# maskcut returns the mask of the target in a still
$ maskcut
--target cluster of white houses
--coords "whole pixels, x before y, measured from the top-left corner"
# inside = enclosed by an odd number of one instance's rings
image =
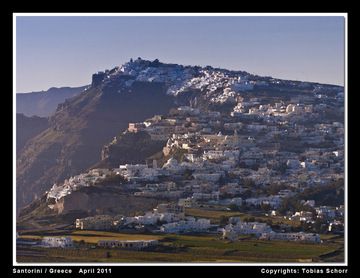
[[[72,237],[52,237],[48,236],[50,237],[43,237],[41,241],[40,246],[44,247],[59,248],[69,248],[74,246],[73,241],[71,238]]]
[[[166,233],[205,232],[212,228],[209,220],[185,217],[184,208],[203,206],[229,207],[233,205],[251,210],[273,209],[275,216],[283,201],[311,187],[320,187],[344,178],[344,125],[341,120],[343,94],[340,87],[327,96],[324,92],[329,89],[325,86],[270,79],[254,81],[249,74],[209,68],[198,68],[169,65],[137,59],[111,71],[103,73],[107,80],[125,75],[130,78],[124,83],[128,88],[136,81],[172,83],[167,94],[178,95],[190,89],[197,89],[204,92],[204,96],[214,105],[226,103],[231,107],[225,112],[201,110],[197,98],[190,100],[190,106],[182,106],[171,110],[167,116],[156,115],[142,122],[130,123],[126,133],[146,132],[154,140],[166,142],[162,151],[166,161],[154,160],[152,164],[125,164],[113,169],[93,169],[87,173],[72,177],[60,185],[55,184],[47,194],[48,199],[58,200],[83,187],[92,186],[111,175],[120,175],[126,183],[121,185],[133,196],[171,201],[172,205],[164,204],[140,216],[117,216],[100,215],[76,220],[76,229],[110,230],[126,226],[158,226],[159,230]],[[242,234],[252,234],[265,239],[296,240],[318,242],[318,235],[299,233],[274,233],[266,223],[237,221],[224,227],[223,237],[233,239]],[[333,229],[342,224],[344,213],[343,205],[337,208],[326,206],[315,207],[314,200],[305,200],[302,204],[307,210],[290,212],[289,219],[308,222],[318,219],[331,221]],[[258,87],[265,89],[272,85],[308,89],[308,93],[291,96],[263,98],[252,94]],[[266,189],[274,185],[282,189],[271,191]]]
[[[152,212],[148,212],[141,216],[128,217],[120,216],[112,217],[108,215],[89,217],[81,219],[77,219],[75,223],[77,229],[102,230],[112,230],[131,225],[150,225],[159,227],[158,231],[164,233],[206,233],[212,228],[218,227],[218,225],[212,225],[209,219],[202,218],[186,217],[184,213],[184,206],[168,203],[170,204],[161,204]],[[222,235],[224,239],[235,240],[241,235],[253,235],[260,239],[277,240],[286,240],[307,241],[319,243],[319,236],[315,234],[295,233],[275,233],[267,223],[253,222],[242,222],[239,217],[230,217],[228,225],[221,229]],[[115,244],[124,244],[116,241],[104,241],[101,246],[118,246]]]
[[[87,187],[91,186],[100,181],[105,179],[109,175],[113,172],[108,169],[92,169],[86,173],[82,173],[82,174],[71,177],[65,180],[62,184],[58,185],[59,184],[54,184],[51,189],[47,193],[47,199],[53,199],[57,201],[62,198],[70,194],[74,191],[81,189],[83,187]],[[49,205],[50,208],[53,208],[53,205]]]
[[[215,111],[203,111],[199,113],[198,109],[190,107],[180,107],[167,116],[157,116],[147,120],[143,123],[129,123],[129,132],[147,131],[150,135],[162,136],[167,142],[163,149],[164,155],[169,155],[178,151],[184,153],[181,162],[172,157],[160,167],[155,159],[153,165],[141,164],[126,164],[114,169],[93,169],[87,173],[72,177],[60,185],[55,184],[48,193],[48,198],[58,200],[83,187],[91,186],[110,175],[116,174],[121,175],[132,187],[138,189],[133,195],[138,196],[178,199],[189,197],[186,192],[190,189],[194,200],[200,199],[217,200],[221,201],[223,195],[236,195],[241,194],[244,179],[250,179],[258,186],[265,187],[272,184],[278,184],[286,180],[289,187],[294,191],[307,187],[324,185],[335,180],[343,178],[344,162],[343,142],[340,135],[344,133],[343,124],[338,122],[318,124],[314,127],[305,126],[301,123],[291,123],[291,118],[275,118],[274,122],[258,123],[256,119],[244,121],[235,117],[226,117]],[[248,197],[245,202],[256,207],[266,203],[276,210],[286,195],[278,195]],[[310,145],[315,147],[305,147],[302,152],[292,152],[288,150],[281,150],[280,145],[272,142],[283,139],[285,145],[287,141]],[[227,175],[233,176],[233,180],[220,186],[219,181]],[[192,180],[181,178],[186,171],[191,171]],[[331,147],[327,148],[316,147],[327,140]],[[176,185],[176,178],[184,184],[181,188]],[[158,183],[159,179],[168,178],[167,182]],[[274,118],[264,118],[269,121]],[[167,131],[162,130],[163,126]]]
[[[147,212],[143,215],[129,216],[116,215],[118,216],[102,215],[98,215],[91,217],[82,218],[76,219],[75,224],[75,228],[83,230],[117,230],[126,227],[143,226],[152,225],[152,226],[161,224],[178,222],[185,219],[184,206],[181,206],[174,203],[164,203],[159,205],[152,211]]]
[[[238,239],[240,235],[254,235],[258,238],[264,240],[275,240],[298,241],[307,242],[320,243],[321,241],[319,235],[314,233],[305,233],[301,232],[295,233],[278,233],[273,231],[270,226],[265,223],[253,222],[243,222],[238,218],[230,218],[229,224],[222,229],[222,233],[223,238],[229,240],[234,241]]]
[[[210,227],[211,227],[210,221],[211,220],[202,218],[196,219],[193,217],[187,217],[185,218],[187,219],[162,225],[159,230],[165,233],[178,233],[197,232],[207,232]]]
[[[156,246],[159,244],[159,240],[100,240],[96,243],[98,247],[113,248],[118,248],[134,250],[141,250]],[[73,240],[69,237],[52,237],[43,237],[40,243],[40,247],[55,248],[71,248],[75,246]]]
[[[167,94],[172,95],[178,95],[191,90],[198,90],[204,92],[205,96],[210,102],[223,104],[226,103],[234,104],[240,97],[239,93],[244,93],[251,92],[255,89],[267,89],[271,86],[290,87],[314,92],[312,98],[323,99],[328,99],[327,90],[335,93],[337,100],[342,101],[344,96],[342,87],[327,86],[305,82],[298,82],[276,79],[268,77],[259,79],[246,72],[238,71],[232,71],[216,68],[208,67],[196,67],[162,63],[158,60],[150,61],[144,60],[139,57],[111,70],[107,70],[93,75],[93,84],[96,85],[101,83],[105,85],[115,80],[125,88],[130,88],[134,82],[157,82],[165,83],[168,87]],[[283,109],[293,112],[296,108],[286,105],[282,101],[278,101],[274,107],[275,111]]]

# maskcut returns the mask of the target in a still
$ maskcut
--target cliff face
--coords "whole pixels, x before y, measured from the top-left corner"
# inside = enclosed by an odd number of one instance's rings
[[[66,178],[81,173],[96,163],[101,159],[101,152],[103,145],[109,142],[120,132],[126,129],[129,122],[142,121],[156,114],[167,113],[170,108],[174,106],[174,101],[173,97],[165,95],[165,86],[161,83],[135,82],[126,91],[119,82],[102,86],[93,87],[58,106],[56,113],[49,120],[50,126],[40,134],[30,140],[26,146],[18,155],[17,160],[17,207],[19,208],[30,203],[35,198],[51,187],[53,183],[62,181]]]

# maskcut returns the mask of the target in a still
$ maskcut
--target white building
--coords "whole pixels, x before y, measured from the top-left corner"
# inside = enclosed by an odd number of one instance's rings
[[[132,249],[136,250],[140,250],[154,246],[158,245],[159,244],[158,240],[102,240],[98,241],[98,247],[117,248]]]
[[[295,214],[290,218],[293,220],[298,219],[298,220],[307,222],[308,221],[312,221],[313,217],[312,212],[308,211],[297,211],[299,212],[295,212]]]
[[[217,191],[218,192],[206,193],[200,193],[202,192],[197,193],[193,193],[192,197],[195,201],[198,200],[219,200],[219,194],[221,194]]]
[[[226,239],[232,240],[236,239],[239,235],[243,235],[254,234],[254,235],[259,236],[263,233],[268,233],[272,231],[271,227],[266,224],[267,223],[251,222],[245,222],[237,221],[236,224],[230,224],[226,226],[223,230],[223,238]]]
[[[72,237],[44,237],[41,242],[41,246],[46,247],[60,248],[64,248],[73,247],[73,242],[71,238]]]
[[[237,92],[240,91],[249,91],[253,90],[254,86],[254,84],[250,83],[251,82],[241,80],[241,81],[238,82],[233,84],[232,87],[233,90]]]
[[[130,164],[126,164],[124,165],[120,165],[119,168],[120,172],[124,177],[125,178],[130,181],[153,181],[157,180],[158,173],[158,169],[156,168],[150,168],[145,164],[136,164],[134,165]]]
[[[211,159],[209,160],[216,159],[220,159],[224,158],[224,152],[220,150],[211,150],[207,151],[204,151],[204,152],[203,156],[204,160]]]
[[[164,212],[158,213],[155,208],[154,212],[148,212],[144,215],[137,216],[131,217],[126,217],[125,220],[125,225],[130,224],[151,225],[156,225],[160,221],[164,223],[169,223],[182,220],[185,216],[184,213]]]
[[[178,205],[183,206],[186,208],[190,208],[194,205],[195,201],[191,198],[189,197],[187,198],[183,198],[179,199],[178,204]]]
[[[290,113],[294,112],[295,105],[291,104],[289,104],[286,108],[286,113]]]
[[[321,242],[320,237],[318,234],[306,233],[301,232],[297,233],[279,233],[271,232],[269,233],[263,233],[260,238],[260,239],[273,240],[278,240],[295,241],[312,242],[316,243],[320,243]]]
[[[321,206],[317,208],[316,209],[317,217],[320,218],[331,219],[335,218],[335,209],[327,206]]]
[[[209,219],[202,219],[194,220],[196,219],[191,217],[189,218],[188,216],[187,220],[180,221],[166,224],[162,225],[160,229],[162,232],[169,233],[175,233],[194,232],[204,232],[208,230],[211,227]]]

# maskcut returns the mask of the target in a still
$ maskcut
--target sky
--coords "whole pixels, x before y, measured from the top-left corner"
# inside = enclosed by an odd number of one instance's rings
[[[243,70],[254,74],[284,79],[319,82],[329,84],[344,85],[344,46],[345,24],[344,17],[338,16],[254,16],[193,16],[168,16],[164,17],[154,16],[113,16],[109,17],[99,16],[16,16],[16,92],[26,92],[46,90],[51,87],[80,86],[91,83],[91,75],[98,71],[112,68],[138,57],[150,60],[158,59],[162,62],[175,63],[186,65],[210,66],[236,70]]]

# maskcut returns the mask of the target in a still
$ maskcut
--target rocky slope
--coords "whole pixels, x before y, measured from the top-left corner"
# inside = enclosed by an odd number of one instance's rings
[[[115,168],[122,164],[132,164],[145,163],[147,159],[157,153],[162,151],[163,147],[166,145],[166,141],[159,141],[151,140],[150,135],[145,132],[141,132],[133,133],[127,132],[122,134],[115,137],[113,141],[109,144],[107,144],[103,147],[102,152],[101,161],[94,166],[94,168]]]

